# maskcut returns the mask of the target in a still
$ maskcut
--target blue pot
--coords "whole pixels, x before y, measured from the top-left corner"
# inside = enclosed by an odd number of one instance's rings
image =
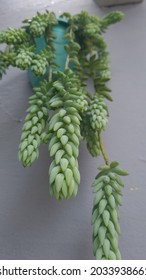
[[[55,47],[54,54],[57,56],[54,58],[54,62],[59,66],[55,68],[54,71],[59,71],[57,70],[64,71],[66,59],[66,52],[64,48],[64,46],[67,42],[63,37],[65,33],[67,26],[68,25],[66,20],[61,18],[58,18],[58,25],[54,25],[52,28],[52,30],[55,36],[55,40],[54,38],[53,43],[54,49]],[[29,80],[32,86],[35,87],[39,86],[40,81],[46,79],[48,80],[49,71],[49,67],[45,75],[41,77],[34,75],[30,68],[28,71],[28,74]],[[46,47],[46,43],[43,34],[42,36],[35,38],[36,48],[34,52],[37,54],[39,54],[42,49]]]

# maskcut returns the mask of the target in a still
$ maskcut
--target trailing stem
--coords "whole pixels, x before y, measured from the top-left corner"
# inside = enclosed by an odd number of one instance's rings
[[[65,70],[69,68],[70,59],[70,55],[68,52],[67,54],[65,66]],[[71,25],[70,27],[69,35],[72,39],[73,33],[73,31]]]
[[[69,65],[69,54],[68,54],[66,59],[65,68],[66,69],[68,69]]]
[[[50,83],[52,80],[52,67],[50,65],[49,74],[49,76],[48,79]]]
[[[109,165],[109,160],[105,152],[103,145],[101,136],[99,132],[98,133],[98,139],[101,152],[104,159],[106,165]]]

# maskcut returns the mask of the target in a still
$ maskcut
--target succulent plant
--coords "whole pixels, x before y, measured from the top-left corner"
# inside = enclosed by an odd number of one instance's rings
[[[22,129],[22,133],[19,146],[18,157],[24,167],[29,166],[39,157],[39,147],[41,143],[45,143],[48,147],[48,153],[52,160],[49,169],[50,192],[57,200],[68,199],[72,196],[76,196],[78,191],[78,186],[80,182],[80,175],[78,163],[79,149],[80,140],[86,141],[87,147],[92,156],[102,155],[106,165],[99,167],[99,171],[92,185],[94,197],[92,216],[93,234],[93,252],[97,259],[120,259],[120,253],[118,247],[118,237],[120,233],[118,208],[121,203],[122,186],[125,186],[118,175],[127,175],[127,172],[119,168],[117,162],[110,162],[106,154],[103,146],[101,134],[105,130],[109,115],[108,108],[105,99],[112,102],[111,91],[107,84],[110,79],[110,73],[107,46],[103,36],[109,25],[118,22],[123,18],[123,14],[119,12],[111,12],[101,19],[95,16],[91,16],[85,11],[75,15],[64,13],[59,17],[67,22],[66,29],[63,39],[65,40],[64,50],[66,54],[66,59],[63,71],[59,69],[59,65],[56,64],[56,56],[55,52],[53,27],[58,25],[58,19],[53,12],[46,11],[43,13],[38,13],[31,19],[24,20],[21,28],[15,29],[9,28],[0,32],[0,43],[6,44],[6,49],[0,52],[0,77],[6,73],[7,69],[11,66],[26,70],[32,71],[33,75],[41,78],[39,85],[33,88],[33,94],[28,101],[29,105]],[[46,45],[37,53],[37,41],[43,39]],[[87,88],[88,79],[92,80],[94,87],[94,92],[89,92]]]

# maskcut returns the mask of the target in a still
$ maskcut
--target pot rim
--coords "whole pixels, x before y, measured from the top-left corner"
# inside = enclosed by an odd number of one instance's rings
[[[67,24],[68,26],[68,20],[64,19],[66,18],[57,17],[58,22],[61,24],[66,26]]]

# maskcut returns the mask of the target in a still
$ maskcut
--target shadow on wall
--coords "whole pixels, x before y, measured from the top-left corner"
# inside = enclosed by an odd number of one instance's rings
[[[93,0],[101,7],[108,7],[121,5],[134,4],[143,2],[143,0]]]

